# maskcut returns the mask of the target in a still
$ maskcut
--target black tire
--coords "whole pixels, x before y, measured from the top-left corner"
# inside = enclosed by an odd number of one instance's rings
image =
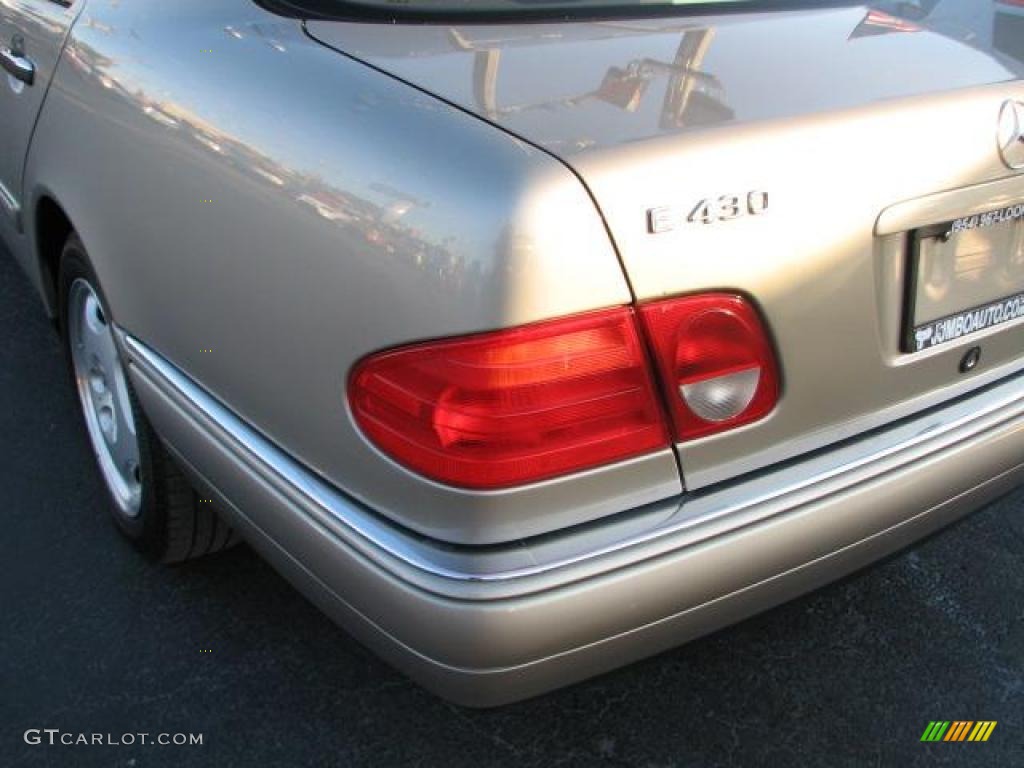
[[[160,440],[145,416],[130,382],[124,377],[139,450],[138,481],[141,487],[141,497],[137,514],[128,515],[119,508],[111,488],[104,478],[104,485],[111,498],[111,510],[114,521],[123,534],[148,556],[161,562],[174,563],[220,551],[238,542],[237,534],[220,518],[212,504],[199,498]],[[105,318],[111,318],[106,300],[82,242],[73,232],[63,248],[58,281],[61,331],[68,367],[73,383],[76,379],[69,330],[69,302],[72,285],[78,280],[85,280],[97,295]],[[79,398],[82,428],[92,447],[83,404]]]

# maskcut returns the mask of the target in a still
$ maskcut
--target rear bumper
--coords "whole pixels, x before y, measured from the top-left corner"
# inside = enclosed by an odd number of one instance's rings
[[[1024,482],[1024,377],[1018,374],[930,412],[832,449],[731,485],[619,516],[614,520],[500,548],[450,548],[394,528],[283,454],[152,351],[126,336],[124,342],[133,382],[153,423],[197,483],[213,496],[255,547],[316,604],[366,644],[436,693],[469,706],[491,706],[528,697],[648,656],[744,618],[856,570],[936,530]]]

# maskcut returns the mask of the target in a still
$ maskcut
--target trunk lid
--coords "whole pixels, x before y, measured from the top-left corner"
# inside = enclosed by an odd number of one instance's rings
[[[881,426],[1013,372],[1023,366],[1024,325],[1017,322],[923,352],[905,351],[904,313],[910,269],[908,232],[1024,201],[1024,177],[1004,163],[996,140],[1000,111],[1006,101],[1024,101],[1024,40],[1005,32],[1019,19],[1010,5],[972,0],[924,0],[912,18],[890,15],[880,6],[632,21],[450,26],[310,21],[307,29],[316,39],[486,119],[559,157],[580,176],[604,216],[637,300],[712,290],[735,291],[751,298],[763,314],[776,346],[783,378],[783,394],[774,414],[756,424],[679,446],[686,483],[693,490]],[[981,345],[983,363],[965,375],[958,368],[967,347]]]

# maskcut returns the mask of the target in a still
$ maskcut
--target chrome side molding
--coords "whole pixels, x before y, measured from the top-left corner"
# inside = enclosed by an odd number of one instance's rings
[[[331,530],[396,574],[424,588],[437,590],[437,579],[480,585],[480,599],[509,595],[527,594],[638,562],[705,541],[820,499],[948,449],[1011,421],[1024,421],[1024,375],[1017,375],[955,401],[829,449],[732,482],[559,532],[500,546],[453,546],[418,535],[382,518],[296,461],[155,351],[124,332],[119,333],[133,370],[147,378],[203,425],[209,439],[218,441],[261,477],[319,519],[332,520]],[[410,578],[408,569],[395,566],[409,566],[423,578]]]
[[[15,231],[19,234],[23,234],[23,226],[20,206],[14,197],[0,181],[0,206],[13,223]]]

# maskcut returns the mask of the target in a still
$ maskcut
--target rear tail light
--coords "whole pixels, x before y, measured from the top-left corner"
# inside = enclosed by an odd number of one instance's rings
[[[724,294],[711,294],[650,303],[637,310],[618,308],[507,330],[420,344],[372,355],[357,365],[349,380],[349,399],[354,418],[365,435],[384,453],[420,474],[449,485],[475,489],[492,489],[521,485],[654,452],[670,446],[666,420],[639,327],[646,333],[678,441],[692,440],[757,420],[772,410],[778,396],[778,373],[769,342],[755,311],[740,297]]]
[[[642,306],[639,311],[649,341],[653,349],[666,400],[669,405],[677,441],[686,441],[734,428],[762,418],[775,407],[779,391],[778,372],[773,352],[762,324],[753,308],[740,297],[727,294],[707,294],[656,302]]]
[[[515,329],[416,345],[371,356],[357,366],[349,381],[349,396],[353,415],[366,436],[388,455],[421,474],[447,484],[468,488],[489,489],[523,484],[668,448],[669,438],[632,309],[620,308]]]

